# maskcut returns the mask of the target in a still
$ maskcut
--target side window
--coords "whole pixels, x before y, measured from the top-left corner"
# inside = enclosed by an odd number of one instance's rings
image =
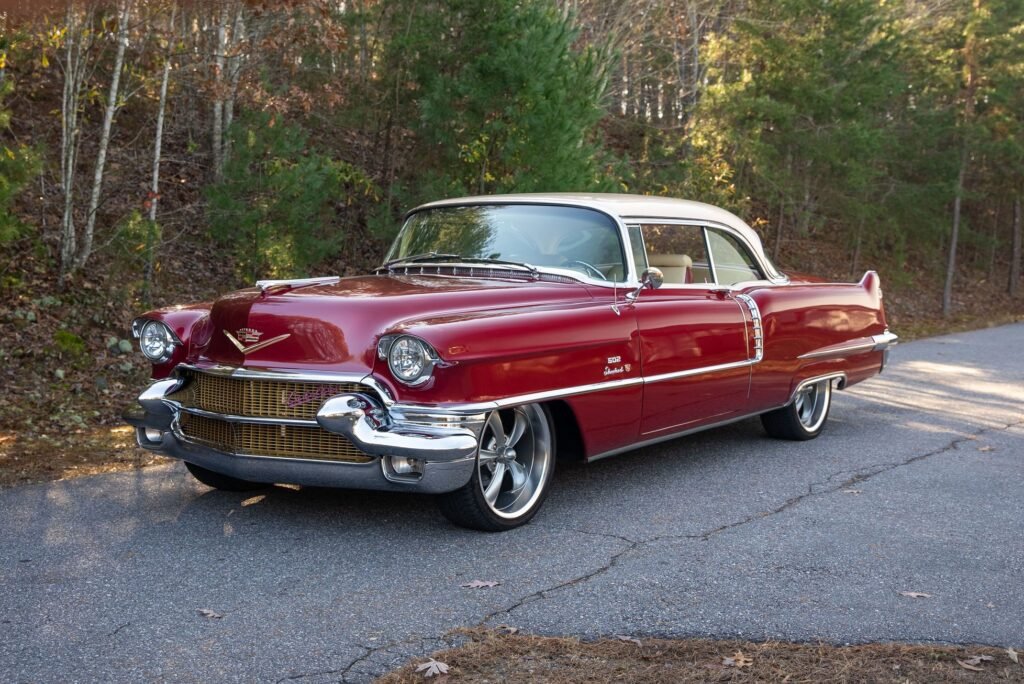
[[[733,285],[737,283],[765,279],[763,274],[747,248],[734,236],[723,231],[709,228],[707,231],[709,244],[719,285]]]
[[[642,224],[641,229],[646,249],[647,261],[651,267],[659,268],[664,274],[664,284],[713,283],[704,237],[704,228],[697,226],[662,224]]]

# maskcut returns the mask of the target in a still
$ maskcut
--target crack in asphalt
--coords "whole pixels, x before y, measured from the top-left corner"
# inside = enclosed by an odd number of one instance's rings
[[[507,607],[489,612],[477,622],[477,627],[487,627],[499,615],[508,615],[529,604],[550,598],[551,594],[568,587],[584,584],[608,572],[628,554],[662,542],[682,539],[706,541],[719,534],[784,512],[810,498],[829,495],[870,479],[884,473],[953,451],[987,433],[1001,432],[1024,425],[1023,420],[1001,426],[985,428],[953,440],[940,448],[899,461],[875,464],[854,470],[845,470],[830,474],[823,480],[808,484],[806,492],[788,499],[778,506],[698,534],[662,535],[643,540],[634,539],[627,536],[605,532],[595,532],[559,526],[544,526],[550,530],[557,530],[618,541],[624,544],[623,548],[610,555],[605,563],[587,572],[523,596]],[[346,665],[337,669],[295,674],[277,680],[278,684],[314,676],[339,675],[339,682],[347,683],[354,669],[370,660],[379,653],[408,644],[419,642],[418,654],[424,652],[426,641],[434,641],[436,645],[452,646],[453,642],[442,637],[425,637],[418,635],[372,647],[361,644],[353,644],[364,651]],[[849,473],[855,474],[829,487],[836,478]],[[367,673],[359,672],[359,677],[365,677]]]
[[[624,555],[661,542],[684,539],[706,541],[719,534],[784,512],[796,506],[808,498],[828,495],[868,480],[883,473],[956,450],[964,443],[974,441],[983,434],[1006,431],[1024,425],[1024,420],[1000,426],[984,428],[955,439],[943,447],[899,461],[871,465],[852,471],[839,471],[828,476],[822,481],[809,483],[807,492],[790,498],[778,506],[698,534],[678,535],[661,535],[643,540],[635,540],[625,536],[608,533],[591,532],[572,528],[552,527],[547,529],[558,529],[586,535],[615,539],[626,543],[627,547],[610,556],[608,562],[589,572],[524,596],[509,607],[489,613],[479,621],[478,626],[485,626],[498,615],[509,614],[530,603],[548,598],[548,595],[564,588],[585,583],[605,573],[617,564]],[[842,481],[837,485],[824,488],[837,477],[848,472],[858,473]]]

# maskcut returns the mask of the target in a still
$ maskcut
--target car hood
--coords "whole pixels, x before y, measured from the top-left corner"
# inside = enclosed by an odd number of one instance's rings
[[[250,288],[225,295],[214,302],[210,314],[209,338],[199,353],[198,362],[240,366],[362,373],[370,372],[374,364],[377,340],[383,333],[398,332],[429,319],[498,309],[556,305],[591,299],[587,288],[580,284],[427,276],[380,275],[345,278],[332,284],[310,286],[276,292]]]

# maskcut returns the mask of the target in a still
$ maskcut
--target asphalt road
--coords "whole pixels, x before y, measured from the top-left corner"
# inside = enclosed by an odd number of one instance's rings
[[[905,639],[1024,647],[1024,324],[900,344],[885,375],[837,395],[825,434],[810,443],[786,443],[765,438],[756,419],[586,466],[562,467],[543,511],[530,526],[490,536],[451,527],[428,498],[406,495],[273,488],[262,499],[208,490],[193,482],[180,465],[0,490],[0,681],[365,681],[412,657],[423,656],[451,642],[446,633],[458,626],[507,624],[544,634],[699,636],[851,642]],[[491,589],[460,588],[473,579],[500,581]],[[196,610],[209,609],[222,617],[203,617]]]

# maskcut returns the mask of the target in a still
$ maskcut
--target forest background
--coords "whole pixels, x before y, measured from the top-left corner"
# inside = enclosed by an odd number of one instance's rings
[[[100,3],[22,1],[0,3],[0,379],[0,484],[86,472],[140,459],[116,415],[144,382],[147,367],[126,337],[130,318],[153,306],[204,300],[262,277],[363,273],[378,264],[405,211],[422,201],[463,194],[542,191],[615,191],[689,198],[725,206],[752,224],[781,268],[855,280],[869,267],[882,273],[890,325],[903,336],[1020,319],[1024,164],[1024,1],[1010,0],[328,0],[301,2],[128,0]]]

